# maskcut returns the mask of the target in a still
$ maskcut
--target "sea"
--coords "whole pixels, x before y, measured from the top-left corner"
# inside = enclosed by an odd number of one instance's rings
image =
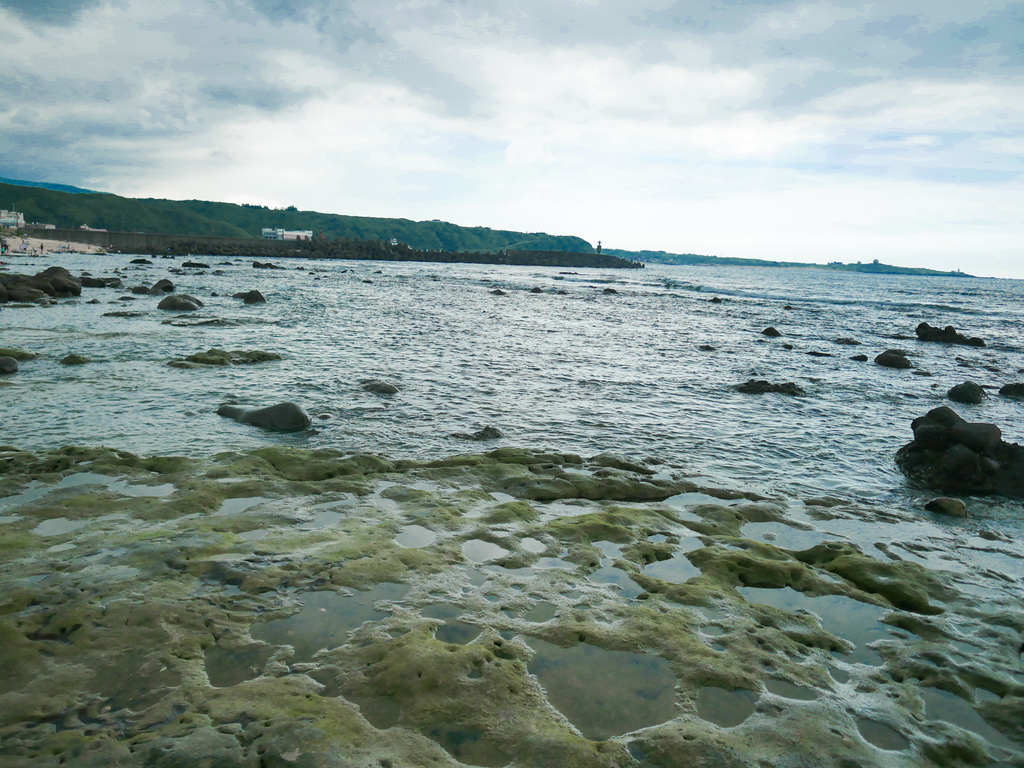
[[[920,505],[929,493],[910,484],[894,465],[894,453],[911,439],[911,420],[940,405],[950,405],[967,420],[996,423],[1010,442],[1024,439],[1024,402],[998,395],[1000,385],[1024,380],[1024,281],[847,273],[815,269],[649,265],[643,270],[605,270],[398,262],[280,259],[277,269],[255,269],[251,258],[152,258],[150,264],[131,264],[133,256],[62,254],[12,260],[7,269],[28,275],[57,264],[77,275],[119,276],[125,290],[85,288],[81,296],[42,309],[0,305],[0,345],[39,353],[1,386],[2,441],[30,451],[72,445],[104,445],[143,454],[206,455],[273,444],[374,452],[397,458],[430,458],[512,445],[591,456],[605,451],[660,462],[689,474],[761,493],[854,498],[884,505]],[[297,434],[274,434],[216,415],[223,402],[259,407],[285,401],[299,403],[313,418],[314,428]],[[275,351],[283,360],[253,365],[177,369],[167,362],[210,349]],[[163,278],[205,305],[193,313],[157,310],[158,297],[133,295],[126,289]],[[919,342],[913,332],[921,321],[985,339],[984,348]],[[735,386],[750,379],[796,383],[806,395],[742,394]],[[989,393],[981,405],[951,404],[948,389],[970,379]],[[1010,525],[1021,516],[1021,504],[980,498],[974,505]],[[915,367],[901,371],[874,364],[875,355],[892,348],[905,350]],[[399,393],[379,396],[362,388],[370,378],[394,383]],[[496,427],[504,437],[479,443],[464,437],[485,426]],[[267,302],[248,306],[232,295],[256,288]],[[87,365],[65,366],[59,361],[72,352],[91,358]],[[782,335],[772,338],[761,333],[771,326]],[[188,260],[210,268],[183,268]]]

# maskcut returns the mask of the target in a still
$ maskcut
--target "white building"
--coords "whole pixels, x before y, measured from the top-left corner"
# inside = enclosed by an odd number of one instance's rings
[[[24,219],[24,215],[20,212],[4,210],[0,210],[0,227],[12,227],[17,228],[24,227],[25,223]]]
[[[300,239],[311,240],[313,235],[312,230],[300,231],[294,231],[282,229],[266,228],[262,228],[262,238],[268,240],[298,240]]]

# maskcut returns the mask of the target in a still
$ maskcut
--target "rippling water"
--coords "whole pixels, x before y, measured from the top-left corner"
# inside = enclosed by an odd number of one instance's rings
[[[152,266],[130,266],[128,256],[64,256],[13,262],[10,270],[30,274],[53,264],[98,275],[120,275],[128,287],[170,276],[177,288],[206,302],[202,311],[182,316],[157,310],[155,296],[118,301],[127,291],[86,288],[82,297],[50,308],[0,308],[1,344],[41,352],[0,388],[4,441],[29,450],[69,444],[103,444],[143,453],[205,454],[275,443],[369,451],[415,457],[474,451],[504,443],[588,454],[609,451],[659,459],[725,482],[769,492],[851,495],[891,504],[917,497],[893,464],[893,453],[910,438],[910,420],[945,402],[948,388],[969,379],[988,387],[1024,380],[1024,347],[1021,340],[1024,282],[852,274],[792,269],[652,266],[642,271],[581,271],[495,266],[284,260],[285,270],[257,270],[245,259],[206,259],[213,271],[170,274],[183,260],[155,259]],[[215,415],[218,405],[232,398],[255,407],[293,399],[314,415],[315,433],[277,436]],[[190,371],[169,368],[167,361],[210,348],[278,351],[284,361]],[[1022,439],[1022,404],[991,392],[984,405],[955,407],[967,420],[995,422],[1011,442]],[[920,343],[913,330],[922,320],[986,339],[987,348]],[[741,395],[733,386],[753,377],[800,384],[807,396]],[[892,347],[907,349],[916,367],[911,372],[881,368],[869,360]],[[494,424],[506,437],[480,445],[450,435]],[[359,381],[381,377],[401,387],[398,395],[382,396],[361,391]],[[260,288],[268,303],[246,307],[230,293]],[[174,327],[165,320],[229,319],[237,325]],[[57,362],[72,351],[94,359],[87,366],[65,367]],[[1019,505],[991,503],[994,517],[1020,513]],[[137,319],[102,316],[121,308],[146,313]],[[852,337],[864,346],[837,346],[836,337]],[[770,324],[784,335],[774,340],[760,334]],[[868,363],[848,359],[866,353]]]

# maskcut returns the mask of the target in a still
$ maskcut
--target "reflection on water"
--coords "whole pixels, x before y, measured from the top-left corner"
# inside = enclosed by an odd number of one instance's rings
[[[742,723],[753,713],[758,697],[754,692],[740,689],[728,690],[718,687],[710,686],[702,688],[698,693],[697,704],[697,712],[700,717],[721,727],[728,728],[734,727]]]
[[[529,671],[536,676],[547,693],[549,701],[589,739],[601,740],[670,720],[676,715],[674,690],[676,679],[667,661],[655,656],[618,651],[609,651],[587,644],[564,648],[531,637],[528,641],[537,653],[528,664]]]
[[[693,565],[682,552],[677,552],[668,560],[654,562],[644,567],[643,574],[674,583],[681,583],[702,573],[700,569]]]
[[[372,605],[379,600],[400,600],[407,594],[409,587],[403,584],[383,583],[366,592],[354,592],[350,597],[331,591],[321,591],[305,593],[300,598],[304,605],[299,612],[286,618],[253,625],[249,632],[254,639],[277,645],[291,645],[295,651],[293,661],[307,661],[319,650],[333,648],[345,643],[349,632],[367,621],[375,621],[387,617],[391,613],[376,610]]]
[[[935,688],[928,687],[917,689],[925,703],[926,717],[931,720],[942,720],[975,733],[1002,750],[1007,750],[1019,755],[1022,750],[1022,745],[1013,741],[1001,732],[986,722],[970,703],[952,693]]]
[[[480,628],[470,624],[455,620],[462,614],[462,610],[459,606],[441,603],[429,606],[421,610],[421,614],[427,618],[440,619],[446,622],[435,630],[435,638],[442,642],[458,644],[466,644],[480,635]]]
[[[493,543],[478,539],[472,539],[463,543],[462,548],[463,555],[471,562],[478,563],[484,563],[509,554],[509,550]]]
[[[882,723],[866,718],[858,718],[857,722],[858,730],[864,739],[880,749],[888,751],[897,751],[906,749],[909,743],[906,738],[890,727]]]
[[[823,629],[853,643],[857,649],[844,656],[849,660],[860,664],[875,665],[881,664],[881,658],[865,645],[888,636],[888,628],[880,622],[887,609],[838,595],[810,596],[788,587],[780,589],[742,587],[737,589],[748,602],[766,605],[794,612],[801,610],[809,611],[817,616]]]
[[[419,525],[409,525],[404,527],[400,533],[395,537],[395,543],[404,548],[415,548],[427,546],[433,543],[437,538],[437,534],[429,529]]]

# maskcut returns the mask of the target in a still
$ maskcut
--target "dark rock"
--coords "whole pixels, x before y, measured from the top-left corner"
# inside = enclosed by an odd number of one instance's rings
[[[874,362],[878,365],[885,367],[901,369],[908,369],[913,367],[911,363],[906,357],[906,353],[901,350],[893,349],[889,349],[880,354],[875,358]]]
[[[450,436],[457,438],[478,441],[482,441],[498,439],[504,436],[500,430],[491,426],[486,426],[473,433],[454,433]]]
[[[791,305],[786,305],[782,308],[785,309],[783,310],[790,311],[794,310],[794,307]]]
[[[840,345],[845,345],[850,346],[855,345],[859,345],[862,343],[852,338],[846,337],[841,337],[834,340],[834,343]]]
[[[368,279],[363,279],[361,282],[365,284],[372,284],[373,281]]]
[[[868,356],[865,354],[860,354],[849,357],[849,359],[855,361],[861,362],[865,362],[868,360]]]
[[[0,282],[0,303],[5,303],[8,299],[8,294],[6,286],[4,283]]]
[[[80,278],[81,286],[91,288],[104,288],[108,287],[115,288],[122,288],[123,284],[119,277],[98,277],[84,276]]]
[[[153,285],[153,289],[168,293],[173,293],[175,289],[173,282],[165,278],[159,280]]]
[[[809,351],[805,353],[810,356],[819,357],[833,357],[833,355],[831,354],[818,351]]]
[[[530,293],[536,294],[540,294],[544,292],[540,287],[535,287],[531,289]]]
[[[716,296],[710,299],[710,303],[717,304],[718,304],[722,303],[722,299],[720,297]]]
[[[179,294],[165,297],[156,307],[161,310],[174,311],[193,311],[198,309],[204,305],[200,300],[186,294]]]
[[[490,292],[492,295],[501,296],[508,295],[503,290],[499,289],[495,289]]]
[[[710,345],[706,344],[702,344],[697,348],[701,351],[709,352],[712,351],[716,351],[716,348]]]
[[[245,304],[265,303],[266,299],[260,291],[256,289],[253,289],[247,292],[240,292],[233,294],[233,298],[238,298],[243,300]]]
[[[91,362],[90,358],[77,354],[70,354],[60,360],[60,363],[64,365],[82,365]]]
[[[985,396],[984,390],[977,384],[971,381],[967,381],[951,388],[948,392],[948,397],[953,401],[966,404],[972,404],[976,405],[981,403]]]
[[[761,331],[762,335],[773,338],[781,337],[783,335],[775,328],[770,326]]]
[[[368,379],[360,382],[362,389],[368,392],[379,394],[395,394],[399,392],[399,388],[393,384],[379,379]]]
[[[980,347],[984,347],[985,343],[982,339],[975,337],[970,338],[957,332],[953,326],[947,326],[943,329],[931,326],[926,322],[922,322],[915,330],[918,338],[923,341],[965,345]]]
[[[269,262],[252,261],[252,268],[263,269],[270,269],[279,270],[284,268]]]
[[[129,263],[133,264],[148,265],[152,265],[153,262],[147,259],[143,258],[138,258],[130,261]]]
[[[19,285],[12,287],[8,287],[7,293],[8,301],[17,302],[32,302],[44,298],[47,294],[42,290],[26,285]]]
[[[1000,387],[999,394],[1006,397],[1017,398],[1024,398],[1024,383],[1012,383]]]
[[[297,404],[290,402],[285,402],[271,406],[255,409],[226,404],[219,407],[217,413],[222,416],[232,418],[241,423],[249,424],[272,431],[289,432],[299,431],[308,428],[312,423],[308,414]]]
[[[612,288],[606,288],[601,292],[604,294],[609,295],[613,295],[618,293],[618,291]]]
[[[556,293],[558,294],[556,295],[568,295],[567,291],[563,289],[559,289]]]
[[[144,285],[139,285],[131,288],[131,293],[139,295],[145,295],[149,293],[151,287]]]
[[[736,385],[735,389],[740,392],[747,394],[753,394],[776,393],[794,396],[804,395],[805,391],[793,382],[788,382],[781,384],[776,384],[763,380],[757,380],[751,379],[744,383]]]
[[[950,516],[967,517],[967,508],[965,503],[959,499],[948,497],[940,497],[930,501],[925,506],[925,510]]]
[[[145,312],[121,311],[113,311],[115,312],[104,313],[103,317],[111,317],[132,318],[144,316]]]
[[[19,362],[12,357],[2,356],[0,359],[0,374],[11,374],[19,372]]]
[[[788,350],[793,350],[794,346],[793,345],[789,343],[784,343],[786,344],[782,344],[782,348]]]
[[[201,262],[189,261],[185,261],[181,266],[185,268],[208,269],[210,268],[210,265]]]
[[[1024,497],[1024,447],[1002,441],[1001,430],[993,424],[967,422],[948,407],[942,406],[911,422],[914,440],[897,451],[896,463],[907,476],[937,491],[958,494],[997,494],[1014,497]]]

